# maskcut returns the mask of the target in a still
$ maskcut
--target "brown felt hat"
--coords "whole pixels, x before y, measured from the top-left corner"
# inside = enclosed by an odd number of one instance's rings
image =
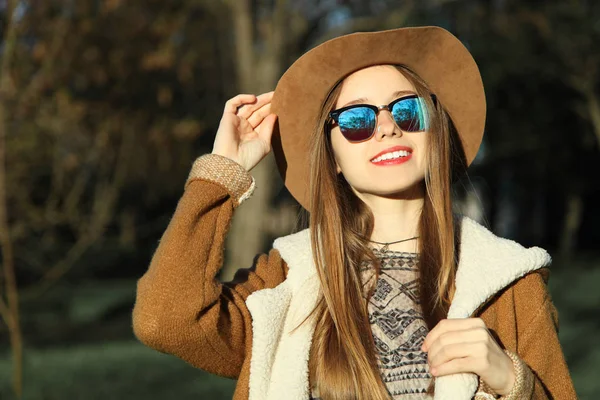
[[[365,67],[382,64],[404,64],[413,70],[428,84],[440,103],[446,108],[458,132],[466,157],[467,165],[472,162],[481,143],[485,124],[486,108],[484,88],[478,67],[472,56],[459,39],[445,29],[435,26],[401,28],[376,32],[362,32],[345,35],[327,41],[305,53],[291,65],[278,82],[272,101],[271,111],[279,116],[272,140],[272,146],[279,171],[289,192],[305,209],[309,210],[309,165],[308,161],[309,141],[324,102],[332,88],[347,75]]]

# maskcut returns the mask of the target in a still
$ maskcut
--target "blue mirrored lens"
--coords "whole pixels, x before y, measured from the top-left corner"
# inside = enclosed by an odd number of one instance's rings
[[[392,112],[393,117],[400,129],[404,131],[411,132],[423,131],[428,129],[428,116],[425,101],[419,97],[414,98],[410,98],[398,101],[393,107]]]
[[[342,133],[348,140],[355,141],[360,141],[368,139],[371,135],[373,133],[376,121],[376,114],[372,109],[365,107],[356,107],[342,112],[338,118],[338,124]]]

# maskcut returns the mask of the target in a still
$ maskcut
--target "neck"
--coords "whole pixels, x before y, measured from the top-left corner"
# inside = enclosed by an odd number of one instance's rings
[[[385,243],[393,242],[414,237],[419,235],[419,221],[424,201],[424,192],[420,185],[412,189],[392,195],[380,195],[361,193],[356,193],[370,208],[374,216],[374,228],[370,240]],[[388,245],[389,250],[398,251],[418,252],[419,238],[407,241]],[[371,243],[371,246],[381,248],[382,245]]]

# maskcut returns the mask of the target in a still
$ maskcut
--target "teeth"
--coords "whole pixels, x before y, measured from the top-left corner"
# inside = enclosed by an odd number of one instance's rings
[[[396,152],[392,152],[384,154],[383,155],[372,160],[372,162],[378,162],[383,160],[396,159],[400,157],[405,157],[409,155],[409,151],[394,151]]]

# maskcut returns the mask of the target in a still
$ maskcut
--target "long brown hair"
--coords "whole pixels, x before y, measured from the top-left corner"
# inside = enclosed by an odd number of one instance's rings
[[[337,174],[332,147],[326,124],[328,114],[333,108],[339,96],[343,80],[331,90],[325,102],[311,141],[310,160],[310,208],[309,225],[314,262],[321,286],[319,301],[308,317],[317,318],[309,358],[310,381],[317,389],[322,400],[386,400],[390,397],[379,373],[376,350],[368,317],[368,301],[376,287],[371,285],[365,301],[359,267],[363,260],[369,260],[374,267],[376,283],[380,273],[380,263],[364,239],[370,237],[374,227],[374,217],[369,207],[354,194],[342,174]],[[425,196],[419,223],[419,261],[420,297],[423,315],[429,329],[445,318],[454,292],[454,280],[457,262],[457,243],[453,218],[450,186],[453,172],[466,168],[464,154],[453,125],[442,104],[435,105],[430,96],[431,91],[425,81],[405,65],[395,66],[413,85],[417,94],[423,98],[429,115],[429,133],[427,142],[426,169],[424,182]],[[427,391],[433,393],[433,383]]]

